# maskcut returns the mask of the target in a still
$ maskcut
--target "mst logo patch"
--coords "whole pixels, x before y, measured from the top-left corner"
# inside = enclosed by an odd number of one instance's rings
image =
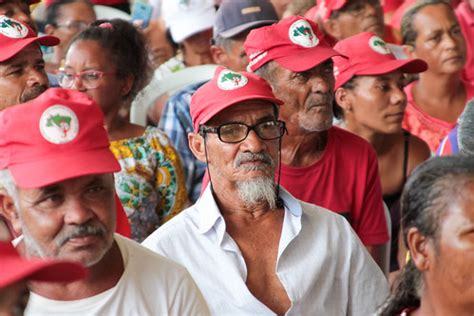
[[[55,144],[62,144],[67,143],[75,139],[79,131],[79,122],[75,113],[68,107],[61,105],[55,105],[46,109],[41,116],[39,124],[41,134],[48,142]]]
[[[13,19],[5,16],[0,16],[0,34],[10,38],[23,38],[27,36],[28,32],[28,28],[16,20]]]
[[[307,21],[303,20],[298,20],[291,25],[289,29],[289,37],[292,42],[300,46],[308,48],[314,47],[319,44],[319,40],[314,33],[310,25]]]
[[[222,70],[219,75],[217,79],[217,83],[218,87],[222,90],[234,90],[240,88],[244,86],[248,83],[248,79],[244,75],[228,70]]]
[[[384,41],[380,37],[376,36],[372,36],[369,40],[369,46],[376,52],[380,54],[386,55],[391,53],[390,49],[389,49]]]

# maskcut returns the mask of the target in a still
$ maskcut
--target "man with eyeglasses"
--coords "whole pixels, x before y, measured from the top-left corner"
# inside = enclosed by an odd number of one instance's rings
[[[144,241],[143,245],[185,266],[196,282],[214,315],[365,315],[371,314],[387,294],[387,285],[383,275],[368,254],[344,218],[320,207],[302,202],[294,198],[278,184],[281,140],[286,132],[285,123],[278,120],[279,108],[286,106],[273,95],[271,88],[266,81],[251,73],[233,71],[219,66],[211,80],[198,89],[192,98],[190,108],[193,130],[188,136],[189,146],[196,157],[206,164],[210,182],[202,196],[195,204],[166,223]]]
[[[87,27],[96,20],[96,15],[94,11],[93,6],[88,0],[56,0],[46,7],[46,21],[45,32],[46,34],[55,36],[60,39],[60,43],[53,48],[53,53],[47,62],[47,70],[52,73],[59,69],[64,58],[66,50],[72,38]]]

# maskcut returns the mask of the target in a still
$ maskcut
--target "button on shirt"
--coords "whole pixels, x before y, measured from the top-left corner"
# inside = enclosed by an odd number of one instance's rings
[[[285,212],[276,265],[276,272],[291,301],[291,306],[286,315],[371,315],[388,295],[388,284],[381,271],[367,252],[345,219],[323,208],[297,200],[282,188],[280,194],[285,206]],[[185,266],[193,277],[208,303],[211,313],[215,315],[275,315],[272,311],[257,299],[248,289],[246,285],[247,271],[244,259],[236,243],[226,231],[226,226],[209,186],[196,204],[181,213],[161,227],[146,239],[143,245]]]

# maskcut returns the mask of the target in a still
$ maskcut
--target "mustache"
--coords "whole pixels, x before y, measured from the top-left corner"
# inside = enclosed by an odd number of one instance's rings
[[[305,104],[306,109],[307,108],[310,108],[314,106],[323,105],[332,105],[333,99],[333,95],[329,93],[324,93],[326,94],[321,94],[317,96],[309,98],[307,100]]]
[[[20,97],[20,102],[23,103],[24,103],[31,100],[36,98],[37,97],[49,88],[45,85],[39,85],[31,88],[23,94]]]
[[[82,225],[78,225],[74,226],[66,231],[62,231],[56,238],[56,242],[57,246],[61,247],[71,239],[77,238],[94,235],[93,236],[106,236],[106,230],[103,226],[94,224],[84,224]]]
[[[257,153],[247,152],[242,152],[237,156],[235,161],[234,163],[235,167],[239,167],[246,162],[259,161],[267,165],[272,167],[274,166],[274,162],[272,158],[268,153],[264,152]]]

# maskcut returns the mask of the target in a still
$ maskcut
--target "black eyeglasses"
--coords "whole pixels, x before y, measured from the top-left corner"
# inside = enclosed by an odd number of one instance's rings
[[[212,128],[201,125],[199,129],[199,134],[204,135],[207,133],[217,133],[219,139],[225,143],[238,143],[246,139],[251,130],[254,130],[259,137],[264,140],[274,140],[282,137],[286,131],[285,122],[277,120],[272,120],[270,121],[266,121],[250,126],[243,123],[228,123]]]

